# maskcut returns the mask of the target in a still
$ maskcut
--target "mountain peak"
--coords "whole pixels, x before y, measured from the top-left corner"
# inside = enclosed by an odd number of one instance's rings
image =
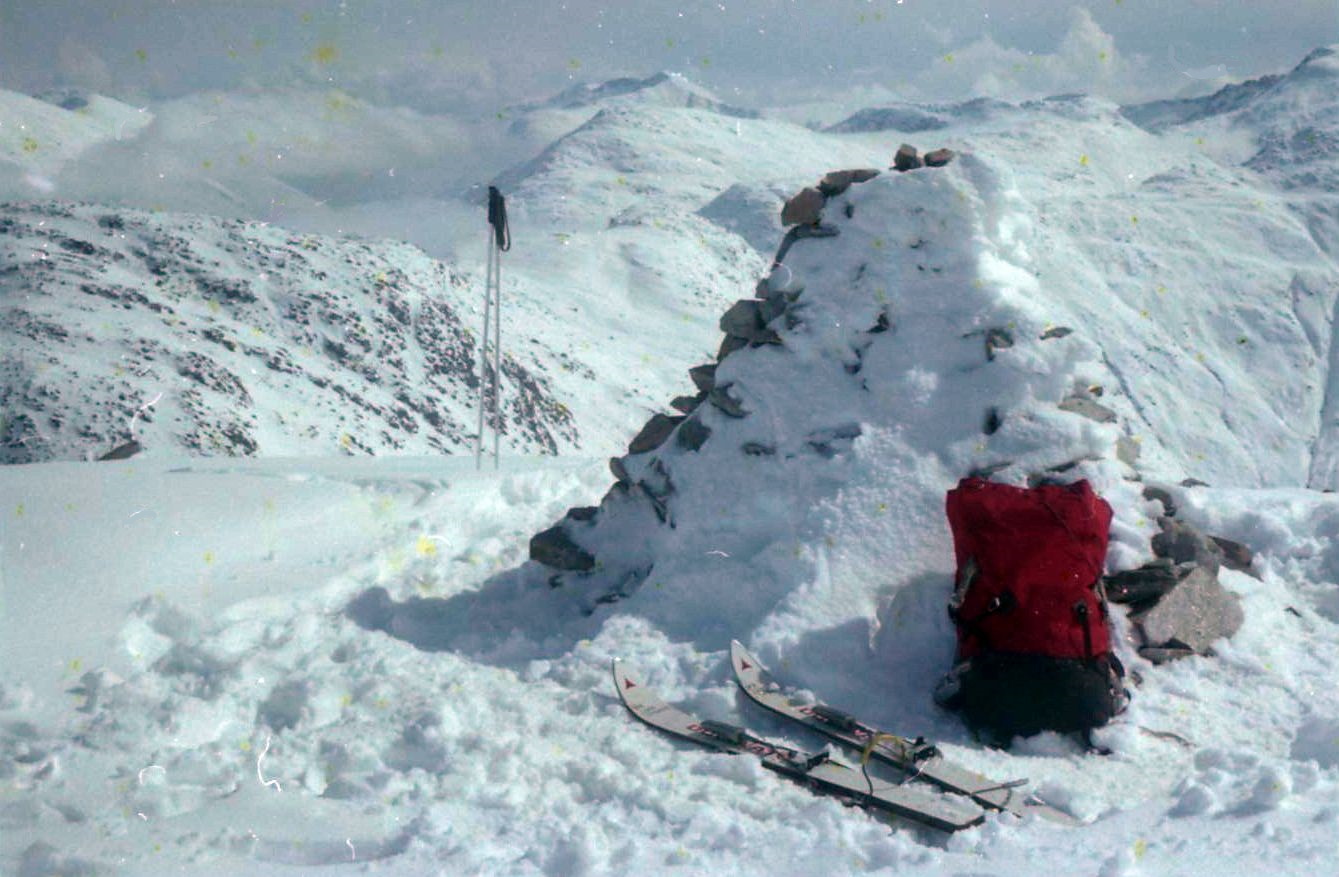
[[[611,102],[673,107],[709,109],[726,115],[748,118],[757,118],[758,112],[725,103],[709,91],[680,73],[669,71],[660,71],[645,77],[622,77],[599,82],[585,82],[576,84],[548,99],[521,106],[522,111],[549,109],[575,109],[607,104]]]

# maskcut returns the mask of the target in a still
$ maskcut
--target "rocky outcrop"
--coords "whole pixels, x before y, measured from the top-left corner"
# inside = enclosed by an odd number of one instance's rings
[[[918,153],[916,147],[904,143],[899,147],[894,156],[892,167],[899,172],[903,172],[922,167],[924,164]]]
[[[1245,620],[1238,598],[1219,583],[1218,572],[1222,566],[1249,572],[1251,560],[1250,551],[1238,543],[1205,535],[1191,525],[1166,516],[1159,519],[1161,531],[1152,538],[1156,560],[1139,568],[1116,573],[1103,580],[1110,601],[1128,605],[1138,651],[1144,657],[1156,663],[1196,654],[1208,656],[1215,641],[1233,635]]]
[[[802,190],[787,201],[783,207],[781,214],[781,222],[783,226],[801,225],[813,225],[818,223],[826,199],[823,193],[817,188],[809,187]]]

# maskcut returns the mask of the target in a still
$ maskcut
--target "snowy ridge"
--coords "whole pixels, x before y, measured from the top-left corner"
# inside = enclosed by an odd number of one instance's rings
[[[597,83],[578,83],[552,97],[539,102],[521,105],[515,109],[520,113],[546,109],[574,109],[598,104],[605,105],[615,102],[652,106],[706,109],[723,115],[744,118],[757,118],[759,114],[755,111],[727,104],[706,89],[699,86],[678,72],[662,71],[647,77],[624,77]]]
[[[1176,101],[1162,101],[1122,108],[1123,115],[1153,132],[1195,126],[1202,137],[1231,140],[1222,134],[1233,131],[1246,133],[1254,143],[1255,152],[1244,159],[1246,166],[1275,180],[1285,189],[1332,195],[1339,186],[1339,78],[1339,57],[1334,46],[1317,48],[1286,74],[1267,76],[1227,86],[1206,97]]]
[[[1003,101],[987,98],[978,98],[968,101],[946,104],[904,104],[860,110],[849,117],[824,129],[831,133],[857,133],[887,131],[910,133],[943,129],[957,122],[989,119],[992,114],[1009,109],[1010,105]]]
[[[477,426],[477,345],[461,316],[475,305],[469,279],[404,244],[364,243],[289,233],[259,224],[183,215],[166,215],[57,203],[0,206],[0,263],[5,271],[3,311],[0,444],[5,462],[92,458],[134,438],[155,454],[449,453],[471,450]],[[505,442],[511,452],[553,453],[579,440],[570,413],[553,395],[544,373],[507,355],[503,362]]]

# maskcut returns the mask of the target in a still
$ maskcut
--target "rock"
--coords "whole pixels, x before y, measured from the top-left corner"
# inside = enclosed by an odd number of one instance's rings
[[[781,266],[791,248],[798,239],[835,237],[840,235],[840,229],[834,225],[821,223],[816,218],[813,223],[793,226],[784,235],[773,259],[774,270],[765,281],[768,292],[793,291],[797,282],[788,271],[783,271],[784,278],[777,278],[776,266]]]
[[[812,187],[806,187],[786,202],[781,212],[781,224],[784,226],[817,224],[820,220],[821,212],[826,200],[823,194],[819,189]]]
[[[531,537],[529,548],[530,559],[555,569],[585,572],[595,568],[595,557],[574,542],[561,523]]]
[[[694,396],[683,395],[675,397],[670,403],[670,407],[685,414],[691,414],[706,397],[704,392]]]
[[[720,411],[730,417],[741,418],[746,416],[748,412],[743,407],[741,402],[727,394],[728,384],[714,389],[708,395],[708,401]]]
[[[924,162],[927,167],[941,167],[946,165],[955,157],[955,153],[951,150],[947,148],[942,148],[925,153],[924,157]]]
[[[776,452],[775,446],[752,441],[748,441],[741,445],[741,451],[745,454],[751,456],[773,456]]]
[[[987,435],[993,435],[1002,426],[1002,421],[997,407],[992,406],[988,409],[983,426],[983,432]]]
[[[768,296],[759,301],[758,316],[761,323],[765,326],[771,323],[775,319],[785,313],[788,303],[784,294],[777,293]]]
[[[767,345],[781,345],[784,343],[779,335],[773,330],[764,328],[758,332],[750,342],[750,346],[757,347]]]
[[[1201,655],[1206,654],[1217,639],[1230,636],[1239,629],[1244,619],[1238,598],[1220,585],[1214,570],[1206,566],[1197,566],[1152,607],[1131,616],[1147,647],[1188,648]]]
[[[1222,564],[1229,569],[1254,575],[1252,570],[1253,560],[1253,553],[1247,547],[1240,543],[1216,536],[1209,536],[1210,540],[1217,546],[1221,553]]]
[[[1015,344],[1011,333],[1007,329],[999,328],[992,328],[986,332],[985,345],[986,356],[988,361],[993,361],[996,350],[1010,348]]]
[[[657,499],[664,499],[675,493],[675,488],[669,472],[664,462],[659,459],[655,459],[646,471],[642,480],[637,483],[648,494]]]
[[[1175,587],[1183,576],[1188,574],[1193,565],[1189,564],[1178,567],[1167,558],[1160,558],[1136,569],[1117,572],[1103,579],[1106,594],[1111,602],[1138,606],[1151,605]]]
[[[818,188],[825,197],[833,197],[841,194],[847,190],[852,184],[864,182],[877,176],[880,172],[875,169],[859,169],[855,170],[848,170],[830,171],[819,181]]]
[[[665,441],[676,426],[684,420],[683,416],[673,416],[657,413],[646,424],[629,445],[628,454],[634,454],[645,453],[658,447]]]
[[[717,351],[717,362],[725,360],[731,353],[748,346],[748,340],[734,335],[726,335]]]
[[[716,368],[716,364],[704,364],[693,367],[689,370],[689,375],[696,388],[703,393],[707,393],[713,389],[715,383],[714,379]]]
[[[110,461],[128,459],[143,450],[143,447],[139,441],[133,439],[120,445],[98,458],[98,461]]]
[[[1143,499],[1158,501],[1163,507],[1165,516],[1170,517],[1174,516],[1176,511],[1176,507],[1173,499],[1170,493],[1164,489],[1154,486],[1146,486],[1142,493]]]
[[[1191,656],[1197,653],[1189,647],[1172,643],[1165,646],[1158,647],[1146,646],[1138,649],[1138,654],[1155,665],[1163,664],[1178,659]]]
[[[997,462],[974,467],[968,472],[968,477],[988,480],[998,473],[1014,465],[1014,461],[1007,460]]]
[[[1040,337],[1041,340],[1048,340],[1058,338],[1062,338],[1072,334],[1073,330],[1067,327],[1061,326],[1055,326],[1045,330]]]
[[[1091,400],[1080,396],[1072,396],[1060,402],[1058,407],[1062,410],[1079,415],[1100,423],[1111,423],[1117,421],[1117,416],[1114,411]]]
[[[689,418],[679,427],[676,437],[678,445],[686,450],[693,451],[698,451],[711,435],[711,429],[704,424],[697,418]]]
[[[1216,573],[1222,559],[1222,553],[1215,542],[1190,525],[1167,517],[1157,519],[1162,532],[1153,536],[1151,542],[1154,553],[1159,557],[1167,558],[1177,564],[1190,562],[1209,567]]]
[[[588,522],[593,521],[598,512],[598,507],[594,506],[570,507],[565,515],[566,519],[579,522]]]
[[[763,322],[760,315],[760,302],[755,299],[741,299],[729,308],[721,317],[718,324],[721,331],[728,335],[752,341],[763,327]]]
[[[631,479],[627,471],[622,458],[618,457],[611,457],[609,460],[609,466],[610,470],[617,482],[626,485],[631,483]]]
[[[923,163],[918,154],[917,149],[909,144],[902,144],[895,154],[893,161],[893,169],[899,172],[903,172],[922,167]]]

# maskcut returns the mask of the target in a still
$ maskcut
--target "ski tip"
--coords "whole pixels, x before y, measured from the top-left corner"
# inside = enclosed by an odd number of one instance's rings
[[[731,640],[731,660],[736,670],[748,672],[761,670],[761,666],[757,660],[739,640]]]
[[[620,658],[614,658],[611,663],[612,674],[616,689],[621,697],[624,697],[625,693],[639,687],[639,684],[633,680],[626,670]]]

